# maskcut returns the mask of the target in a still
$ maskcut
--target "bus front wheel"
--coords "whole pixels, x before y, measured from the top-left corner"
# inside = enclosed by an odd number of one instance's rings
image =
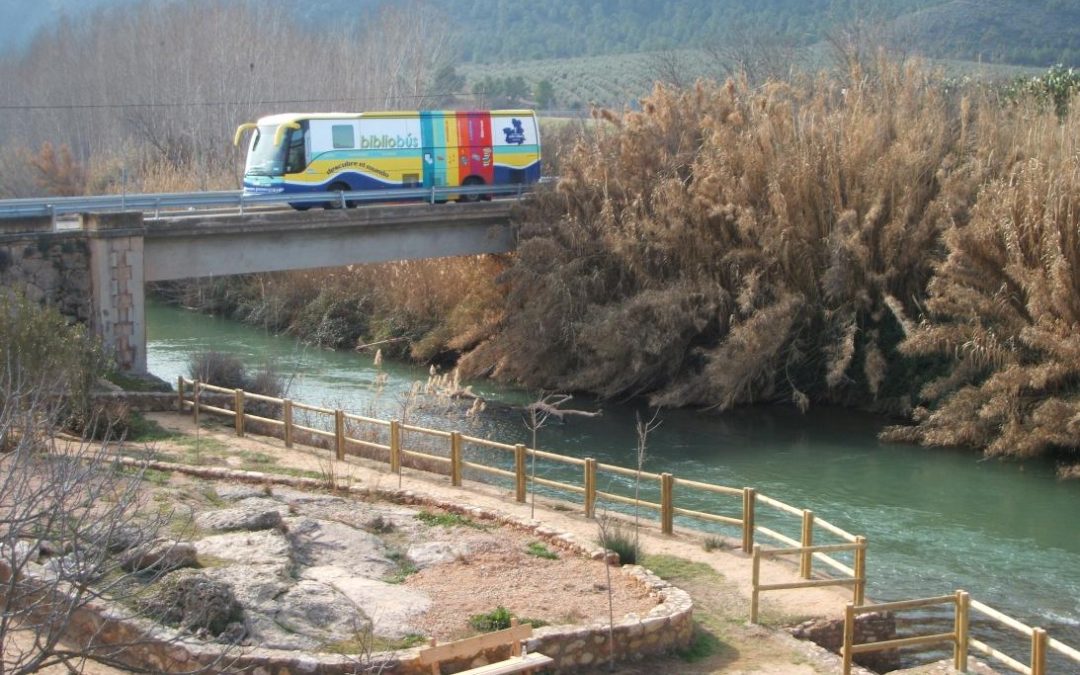
[[[326,190],[330,192],[346,192],[351,190],[349,185],[342,183],[332,183]],[[324,209],[338,209],[342,207],[342,201],[340,196],[333,200],[324,204]],[[357,205],[355,201],[346,201],[345,206],[349,208],[353,208]]]

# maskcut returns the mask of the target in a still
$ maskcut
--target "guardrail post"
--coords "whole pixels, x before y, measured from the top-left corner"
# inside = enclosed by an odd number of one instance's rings
[[[744,553],[751,553],[754,542],[754,537],[755,519],[754,515],[756,498],[756,490],[753,488],[745,487],[743,491],[743,518],[742,549]]]
[[[848,603],[845,608],[845,615],[843,639],[842,649],[843,667],[843,675],[850,675],[852,666],[855,628],[855,615],[853,603]]]
[[[584,501],[585,514],[586,518],[593,518],[595,514],[596,492],[596,460],[588,457],[585,461],[584,488],[585,486]]]
[[[400,473],[401,469],[400,442],[400,421],[392,419],[390,429],[390,470],[394,473]]]
[[[284,399],[283,404],[284,442],[286,448],[292,448],[293,442],[293,402],[289,399]]]
[[[184,409],[185,381],[182,375],[178,377],[177,385],[178,399],[178,413],[183,415]]]
[[[244,396],[244,391],[238,387],[234,392],[235,430],[237,437],[244,437],[244,426],[245,422],[244,415],[244,409],[245,405]]]
[[[674,478],[672,474],[664,472],[661,476],[661,528],[663,534],[673,534],[673,529],[674,507],[673,500]]]
[[[802,526],[801,547],[806,548],[813,546],[813,533],[814,515],[811,510],[804,509],[802,517]],[[800,565],[800,577],[804,579],[810,579],[812,575],[812,571],[813,553],[804,550],[801,554]]]
[[[956,594],[955,623],[954,629],[956,641],[954,647],[954,669],[959,672],[967,672],[968,663],[969,620],[970,596],[966,591],[958,590]]]
[[[345,419],[343,410],[334,410],[335,420],[335,455],[337,460],[344,460],[345,456]]]
[[[856,582],[854,585],[853,598],[854,605],[863,605],[865,601],[866,571],[866,549],[867,541],[865,536],[857,536],[855,543],[859,546],[855,549],[854,558],[854,570]]]
[[[1048,640],[1048,636],[1046,631],[1039,627],[1034,627],[1032,636],[1031,675],[1046,675],[1046,663]]]
[[[525,503],[527,498],[527,493],[526,488],[527,484],[526,463],[526,449],[524,444],[516,444],[514,447],[515,471],[515,495],[517,503]]]
[[[193,383],[194,390],[193,393],[193,423],[197,429],[199,425],[200,391],[200,382],[196,379]]]
[[[756,624],[758,619],[759,605],[760,568],[761,552],[761,545],[754,544],[752,552],[753,556],[752,567],[752,592],[750,614],[750,624]]]
[[[451,446],[450,450],[451,468],[451,482],[453,486],[462,486],[462,440],[460,432],[453,431],[450,436]]]

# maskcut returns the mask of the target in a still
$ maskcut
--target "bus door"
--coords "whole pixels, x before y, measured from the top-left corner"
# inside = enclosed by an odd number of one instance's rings
[[[486,185],[494,184],[494,160],[492,144],[492,130],[490,114],[486,112],[459,112],[457,118],[459,149],[460,181],[472,176],[480,177]]]

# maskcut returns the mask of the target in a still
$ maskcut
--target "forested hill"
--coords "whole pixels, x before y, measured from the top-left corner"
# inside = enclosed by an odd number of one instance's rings
[[[724,49],[734,42],[773,40],[795,47],[818,43],[854,24],[869,28],[883,41],[892,42],[906,52],[946,58],[1040,66],[1061,63],[1080,66],[1080,0],[548,0],[530,3],[519,0],[418,0],[415,11],[433,11],[446,16],[462,62],[491,63],[715,46]],[[33,4],[23,0],[0,0],[0,51],[26,45],[35,32],[65,15],[74,19],[94,9],[125,4],[179,2],[175,0],[45,0]],[[258,4],[276,3],[313,28],[364,22],[385,5],[411,7],[401,0],[264,0]],[[253,0],[185,0],[185,4],[224,2],[257,2]]]
[[[887,22],[903,14],[943,4],[944,0],[895,0],[868,2],[864,0],[550,0],[529,3],[518,0],[427,0],[460,22],[464,61],[499,62],[637,52],[708,46],[735,35],[768,35],[801,46],[819,42],[832,27],[860,16],[873,21]],[[328,7],[341,13],[361,5],[369,7],[385,4],[385,0],[312,0],[292,10],[314,21],[324,16]]]

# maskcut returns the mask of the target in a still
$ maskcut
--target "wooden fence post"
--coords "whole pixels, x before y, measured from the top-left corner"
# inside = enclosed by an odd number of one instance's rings
[[[752,575],[752,593],[750,615],[750,624],[757,624],[759,608],[760,565],[761,555],[761,546],[756,544],[753,546]]]
[[[345,419],[343,410],[335,410],[335,455],[337,460],[344,460],[345,456]]]
[[[854,603],[847,603],[845,610],[845,617],[842,649],[843,665],[843,675],[850,675],[853,657],[852,650],[854,645],[855,623]]]
[[[462,440],[460,432],[453,431],[450,436],[451,446],[450,450],[451,468],[451,484],[458,487],[462,485]]]
[[[663,534],[673,534],[673,528],[674,508],[673,499],[674,479],[672,474],[664,472],[661,476],[661,528]]]
[[[744,553],[751,553],[754,542],[755,514],[756,489],[747,487],[743,491],[743,518],[742,547]]]
[[[802,526],[801,547],[806,548],[813,546],[813,533],[814,515],[812,511],[804,509],[803,513]],[[804,579],[810,579],[812,575],[813,554],[808,551],[801,552],[800,567],[800,577]]]
[[[526,461],[526,448],[524,444],[516,444],[514,447],[515,469],[515,494],[517,503],[525,503],[527,498],[527,493],[526,488],[527,484]]]
[[[585,459],[584,487],[585,487],[584,499],[585,517],[592,519],[595,515],[596,493],[596,460],[591,458]]]
[[[401,469],[400,444],[400,421],[392,419],[390,429],[390,470],[394,473],[400,473]]]
[[[955,621],[954,630],[956,637],[956,643],[954,647],[954,669],[959,672],[967,672],[968,664],[969,622],[970,596],[967,592],[958,589],[956,596]]]
[[[864,604],[865,600],[866,572],[866,551],[867,539],[863,536],[857,536],[855,543],[859,546],[855,549],[854,556],[854,570],[856,582],[854,586],[853,597],[854,604],[860,606]]]
[[[244,410],[245,406],[244,393],[243,389],[237,388],[234,392],[235,430],[237,437],[243,437],[245,428]]]
[[[285,448],[292,448],[293,442],[293,404],[291,400],[285,399],[283,403],[284,440]]]
[[[196,379],[193,383],[194,388],[193,397],[193,423],[197,429],[199,425],[200,390],[200,382]]]
[[[185,381],[182,375],[178,377],[177,385],[178,399],[178,413],[183,415],[184,409]]]
[[[1048,635],[1046,631],[1039,627],[1034,627],[1032,636],[1031,675],[1046,675],[1046,662],[1048,642]]]

